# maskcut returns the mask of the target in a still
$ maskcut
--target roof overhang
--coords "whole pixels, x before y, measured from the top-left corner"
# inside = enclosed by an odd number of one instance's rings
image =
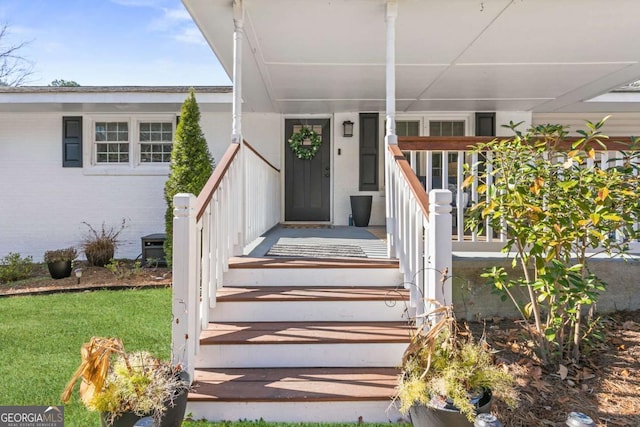
[[[503,110],[545,112],[580,111],[599,108],[583,102],[640,78],[640,51],[636,47],[640,34],[640,2],[633,0],[610,2],[599,0],[546,0],[524,1],[502,0],[399,0],[396,30],[396,107],[398,112],[425,111],[490,111]],[[291,114],[345,111],[381,111],[385,109],[385,0],[244,0],[246,38],[243,47],[243,95],[245,110]],[[182,0],[229,75],[233,65],[233,9],[231,0]],[[630,107],[608,103],[606,111]]]
[[[156,86],[142,87],[138,86],[98,87],[85,86],[75,87],[23,86],[25,87],[0,87],[0,112],[53,112],[76,113],[133,113],[137,112],[154,113],[175,113],[180,111],[181,107],[189,92],[189,87],[160,87]],[[200,111],[230,111],[231,107],[232,92],[230,87],[207,87],[194,87]]]

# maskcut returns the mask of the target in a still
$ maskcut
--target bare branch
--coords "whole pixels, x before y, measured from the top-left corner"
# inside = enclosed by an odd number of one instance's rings
[[[24,42],[16,44],[7,44],[6,41],[9,34],[7,22],[0,25],[0,86],[19,86],[28,82],[28,78],[33,74],[33,63],[21,55],[20,52],[30,42]]]

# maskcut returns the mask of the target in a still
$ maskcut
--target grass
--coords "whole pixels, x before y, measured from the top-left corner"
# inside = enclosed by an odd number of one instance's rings
[[[4,298],[0,299],[0,405],[61,405],[60,395],[80,362],[80,346],[94,336],[121,337],[127,350],[147,350],[162,358],[170,358],[171,289],[148,289],[146,290],[104,291]],[[90,427],[99,425],[98,414],[85,409],[78,399],[76,391],[72,400],[65,408],[65,427]]]
[[[171,316],[171,289],[146,289],[140,290],[104,291],[0,298],[0,395],[0,405],[61,405],[60,395],[80,362],[80,346],[93,336],[120,337],[128,351],[147,350],[164,359],[170,358]],[[100,426],[98,414],[87,410],[79,401],[76,388],[73,398],[65,408],[65,427],[85,427]],[[223,422],[213,423],[202,421],[184,422],[183,427],[345,427],[354,424],[337,424],[269,423],[259,420],[255,421]]]

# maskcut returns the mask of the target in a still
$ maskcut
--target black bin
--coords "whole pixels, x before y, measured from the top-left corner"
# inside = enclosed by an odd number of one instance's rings
[[[155,233],[157,234],[152,234],[142,237],[142,263],[146,264],[148,259],[154,259],[153,264],[166,266],[167,264],[163,247],[166,237],[166,233]]]

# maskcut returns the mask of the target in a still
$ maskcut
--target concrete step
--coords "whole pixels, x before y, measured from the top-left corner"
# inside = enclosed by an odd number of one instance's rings
[[[379,422],[396,422],[401,417],[391,402],[398,372],[395,368],[342,368],[289,368],[267,369],[198,369],[195,375],[195,390],[190,393],[188,410],[194,419],[205,418],[211,420],[263,419],[267,421],[314,422]]]
[[[211,323],[208,329],[202,332],[195,366],[199,368],[314,367],[362,367],[397,366],[410,339],[411,330],[406,322],[261,322],[254,323]]]
[[[408,291],[403,288],[377,287],[270,287],[255,287],[226,287],[218,290],[216,306],[210,310],[210,319],[216,322],[252,322],[263,321],[267,322],[282,321],[294,322],[299,321],[397,321],[403,319],[409,297]]]

